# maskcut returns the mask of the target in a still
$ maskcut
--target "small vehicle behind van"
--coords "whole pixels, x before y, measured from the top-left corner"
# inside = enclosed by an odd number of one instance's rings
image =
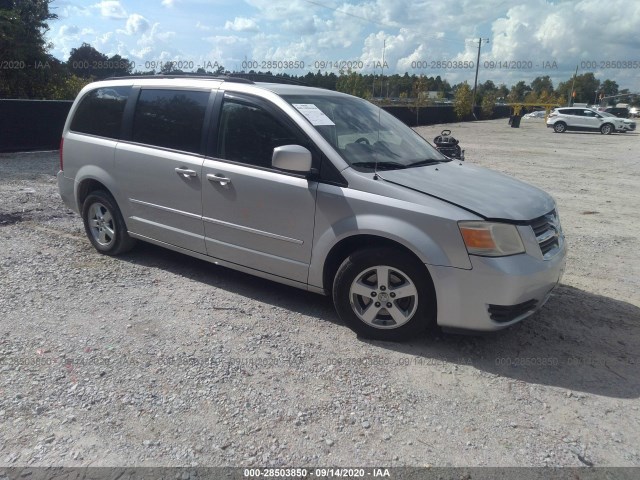
[[[569,107],[567,108],[556,108],[549,115],[546,123],[548,128],[553,128],[554,132],[561,133],[572,130],[579,131],[598,131],[602,134],[607,135],[616,132],[622,133],[635,130],[636,123],[625,118],[618,118],[611,113],[604,111],[600,111],[589,108],[582,108]]]
[[[457,330],[489,331],[504,328],[529,316],[542,307],[561,278],[565,264],[566,248],[555,202],[547,193],[511,177],[445,157],[409,127],[365,100],[328,90],[280,84],[254,83],[243,79],[153,76],[112,79],[86,85],[74,102],[63,131],[60,153],[59,192],[66,205],[82,216],[87,236],[98,252],[114,256],[129,251],[136,241],[145,241],[223,266],[331,297],[341,319],[361,336],[386,340],[412,339],[434,325]]]

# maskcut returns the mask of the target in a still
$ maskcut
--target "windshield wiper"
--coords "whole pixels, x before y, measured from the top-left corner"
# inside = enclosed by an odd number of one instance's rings
[[[372,161],[368,161],[364,162],[355,162],[351,163],[351,166],[355,166],[360,167],[369,168],[373,169],[377,167],[379,169],[385,170],[402,169],[407,168],[407,166],[403,164],[395,162],[387,161],[382,161],[378,162]]]
[[[428,159],[424,159],[426,160],[422,160],[411,163],[406,166],[406,168],[432,165],[440,163],[447,162],[452,161],[450,160],[446,160]]]

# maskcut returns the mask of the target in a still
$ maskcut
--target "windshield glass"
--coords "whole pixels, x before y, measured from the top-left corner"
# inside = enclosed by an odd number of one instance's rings
[[[608,112],[597,112],[601,115],[607,117],[614,117],[616,116]]]
[[[450,160],[439,152],[409,127],[388,113],[367,101],[353,97],[330,95],[283,95],[283,98],[299,110],[344,159],[352,167],[361,171],[373,171],[377,164],[378,170],[389,170],[436,163]]]

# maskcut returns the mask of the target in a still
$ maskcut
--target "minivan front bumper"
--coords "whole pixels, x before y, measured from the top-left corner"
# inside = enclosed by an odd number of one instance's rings
[[[435,285],[438,308],[437,324],[444,328],[459,330],[486,331],[498,330],[514,324],[533,314],[544,305],[562,277],[566,262],[566,247],[564,243],[557,254],[547,260],[538,259],[526,254],[498,258],[471,256],[472,270],[467,270],[450,267],[427,265]]]

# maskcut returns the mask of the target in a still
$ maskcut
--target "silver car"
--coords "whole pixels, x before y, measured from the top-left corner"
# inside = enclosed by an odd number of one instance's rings
[[[510,177],[445,157],[400,121],[365,100],[327,90],[279,84],[257,83],[234,78],[132,77],[92,83],[79,92],[64,128],[60,154],[59,191],[66,205],[81,215],[89,241],[103,254],[116,255],[130,250],[139,239],[220,265],[324,295],[331,295],[340,318],[361,336],[387,340],[411,339],[435,324],[448,329],[486,331],[502,329],[527,317],[543,306],[564,272],[566,248],[555,202],[547,193]]]

